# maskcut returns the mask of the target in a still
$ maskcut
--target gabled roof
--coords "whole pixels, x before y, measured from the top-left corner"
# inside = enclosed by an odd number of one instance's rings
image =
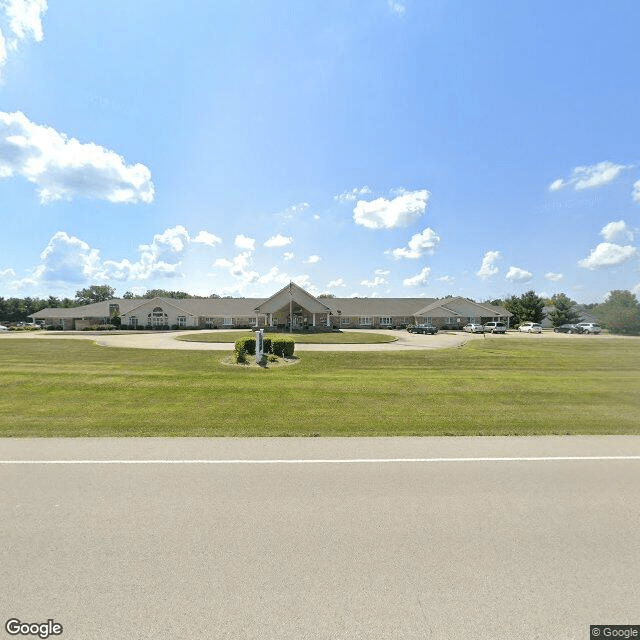
[[[433,299],[431,298],[352,298],[323,298],[323,301],[330,307],[332,314],[347,317],[366,316],[411,317],[415,315],[417,310]]]
[[[513,315],[503,308],[483,303],[477,303],[466,298],[458,296],[459,297],[447,298],[435,301],[418,311],[416,315],[428,317],[491,317],[496,316],[509,317]]]
[[[293,301],[312,313],[326,313],[330,311],[330,307],[323,303],[296,284],[291,282],[265,301],[255,307],[255,311],[260,314],[277,312]]]
[[[121,315],[125,314],[128,315],[137,313],[142,308],[148,306],[157,307],[170,306],[185,314],[192,315],[188,310],[187,312],[183,307],[176,304],[175,301],[167,298],[156,297],[151,299],[146,299],[139,301],[140,303],[126,311],[119,310]]]

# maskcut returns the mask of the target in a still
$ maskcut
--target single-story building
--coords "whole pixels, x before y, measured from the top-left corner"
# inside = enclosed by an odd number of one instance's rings
[[[106,324],[116,315],[120,318],[122,328],[225,328],[258,327],[276,330],[295,329],[321,330],[347,328],[382,328],[403,327],[410,324],[430,322],[440,327],[461,328],[469,322],[509,321],[511,314],[503,308],[458,297],[440,299],[428,298],[317,298],[292,281],[269,298],[201,298],[175,299],[160,297],[149,299],[116,299],[73,308],[46,308],[31,315],[32,320],[70,330],[81,330],[90,326]]]

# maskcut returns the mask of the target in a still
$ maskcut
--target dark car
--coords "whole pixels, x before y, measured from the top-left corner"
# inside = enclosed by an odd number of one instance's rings
[[[411,333],[431,334],[435,334],[438,332],[438,328],[434,325],[424,323],[426,324],[422,324],[412,325],[407,327],[407,331]]]
[[[581,327],[575,324],[564,324],[554,328],[554,332],[559,333],[566,333],[570,334],[574,333],[578,334],[583,332]]]

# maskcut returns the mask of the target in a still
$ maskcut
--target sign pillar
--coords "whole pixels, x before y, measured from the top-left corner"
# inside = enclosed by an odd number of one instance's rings
[[[264,331],[265,330],[261,329],[255,332],[256,342],[255,357],[258,364],[261,362],[264,354]]]

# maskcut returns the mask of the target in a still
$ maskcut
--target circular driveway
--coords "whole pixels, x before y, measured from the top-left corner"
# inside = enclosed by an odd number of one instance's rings
[[[296,351],[346,351],[351,352],[374,351],[427,350],[458,347],[472,340],[494,339],[499,340],[519,338],[533,340],[561,339],[566,340],[598,340],[619,338],[623,336],[573,334],[555,333],[551,331],[545,331],[541,334],[530,334],[511,331],[503,335],[471,334],[460,331],[456,332],[445,331],[434,335],[413,334],[403,330],[381,330],[369,329],[366,331],[395,336],[397,341],[386,343],[364,344],[318,344],[296,343]],[[182,331],[176,332],[104,333],[78,332],[61,333],[51,332],[13,332],[0,334],[0,340],[11,339],[25,339],[66,340],[80,339],[91,340],[102,346],[126,348],[156,349],[230,351],[234,348],[231,342],[191,342],[177,339],[186,333]],[[197,330],[198,335],[206,333],[224,334],[226,330]],[[343,330],[344,333],[359,333],[361,330]],[[631,340],[635,337],[623,337]]]

